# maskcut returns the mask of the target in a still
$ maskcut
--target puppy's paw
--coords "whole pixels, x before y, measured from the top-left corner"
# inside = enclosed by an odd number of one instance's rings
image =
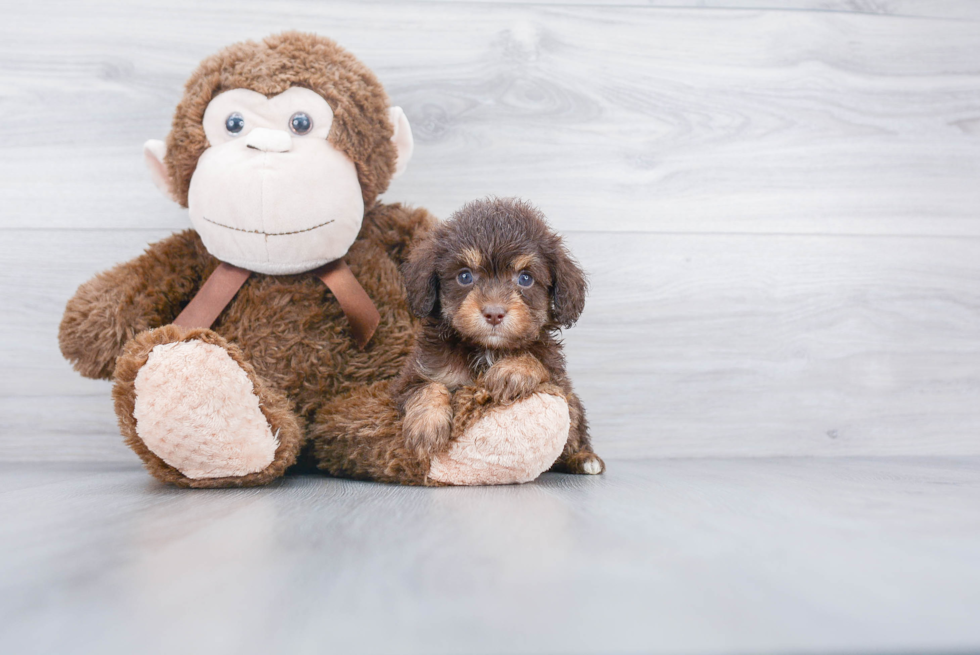
[[[484,375],[482,382],[484,387],[496,402],[503,404],[509,404],[528,397],[534,393],[539,385],[549,379],[548,372],[537,359],[529,355],[522,355],[518,357],[512,357],[501,360],[490,367]]]
[[[578,452],[563,460],[565,461],[560,460],[553,469],[558,471],[572,474],[591,475],[598,475],[605,472],[605,465],[602,459],[594,453],[586,452]]]
[[[451,419],[447,420],[438,412],[432,411],[424,414],[416,415],[410,420],[407,416],[404,425],[404,434],[407,446],[411,449],[422,459],[427,458],[446,449],[450,441],[452,424]]]
[[[450,393],[444,385],[434,383],[428,385],[419,391],[406,402],[403,423],[403,435],[407,446],[421,458],[426,458],[447,448],[451,437],[453,416]]]

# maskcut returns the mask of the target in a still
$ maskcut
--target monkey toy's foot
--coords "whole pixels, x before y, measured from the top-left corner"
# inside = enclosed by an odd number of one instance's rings
[[[120,425],[128,444],[140,455],[148,469],[156,478],[182,486],[197,487],[249,486],[263,484],[282,475],[295,460],[301,444],[301,430],[285,396],[263,384],[237,348],[212,331],[200,329],[189,330],[170,325],[139,334],[131,341],[116,367],[113,395]]]
[[[535,479],[550,467],[562,453],[568,439],[570,423],[569,406],[559,389],[539,388],[538,392],[521,401],[507,405],[492,405],[481,390],[476,390],[472,399],[467,397],[467,392],[458,392],[454,399],[457,433],[448,450],[432,458],[428,474],[429,480],[452,485],[480,485],[524,483]]]

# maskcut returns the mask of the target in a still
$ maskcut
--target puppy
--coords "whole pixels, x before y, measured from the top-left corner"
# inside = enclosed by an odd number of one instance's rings
[[[548,227],[542,214],[529,203],[514,199],[491,199],[468,204],[435,229],[428,239],[415,247],[403,269],[410,309],[423,320],[413,354],[391,388],[403,416],[403,432],[408,446],[423,458],[443,450],[449,444],[453,419],[451,393],[469,384],[481,387],[496,403],[509,404],[532,395],[542,383],[558,385],[567,394],[571,423],[567,444],[551,470],[579,474],[600,474],[606,466],[591,449],[585,412],[567,377],[561,343],[555,338],[560,329],[572,326],[583,310],[587,285],[584,274],[568,253],[559,236]]]

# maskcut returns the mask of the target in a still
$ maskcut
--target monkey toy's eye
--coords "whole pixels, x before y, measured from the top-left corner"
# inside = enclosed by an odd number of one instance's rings
[[[532,286],[534,281],[532,276],[528,272],[522,271],[518,276],[517,281],[518,285],[526,288]]]
[[[463,269],[458,273],[457,278],[458,283],[463,286],[467,286],[473,283],[473,275],[469,269]]]
[[[227,132],[232,135],[235,136],[241,133],[244,128],[245,124],[243,116],[240,113],[236,112],[229,115],[226,119],[225,124]]]
[[[289,125],[292,132],[298,135],[303,135],[308,133],[312,129],[313,123],[310,117],[305,112],[297,112],[292,115],[289,122]]]

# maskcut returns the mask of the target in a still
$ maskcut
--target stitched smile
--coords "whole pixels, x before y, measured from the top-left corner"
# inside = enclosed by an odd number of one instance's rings
[[[202,219],[217,226],[232,230],[246,233],[257,234],[268,236],[281,236],[292,235],[311,231],[327,225],[333,223],[333,219],[320,224],[307,228],[293,231],[270,233],[257,230],[251,230],[223,224],[212,220],[202,216]]]

